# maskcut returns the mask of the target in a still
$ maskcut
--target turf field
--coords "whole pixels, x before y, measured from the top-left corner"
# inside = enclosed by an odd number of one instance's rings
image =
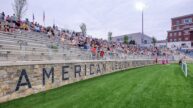
[[[174,64],[170,65],[160,65],[150,66],[142,68],[133,69],[121,72],[111,74],[80,82],[68,85],[57,89],[51,90],[45,93],[41,93],[17,100],[1,104],[0,103],[0,108],[193,108],[193,77],[189,76],[185,78],[179,66]],[[192,74],[193,72],[193,66],[189,65],[189,71],[190,69]]]

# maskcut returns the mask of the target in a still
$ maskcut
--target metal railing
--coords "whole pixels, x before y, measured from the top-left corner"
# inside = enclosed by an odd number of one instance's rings
[[[188,67],[186,62],[184,61],[182,61],[181,66],[182,71],[184,74],[186,78],[188,75]]]

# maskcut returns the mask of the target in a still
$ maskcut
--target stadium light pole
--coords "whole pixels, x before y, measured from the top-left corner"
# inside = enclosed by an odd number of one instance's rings
[[[141,2],[137,2],[136,5],[136,9],[142,12],[142,45],[144,42],[143,43],[144,39],[143,41],[144,36],[144,10],[146,6],[145,4]]]

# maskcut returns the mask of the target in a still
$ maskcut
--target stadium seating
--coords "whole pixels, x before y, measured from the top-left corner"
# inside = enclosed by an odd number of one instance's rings
[[[183,49],[179,49],[177,50],[181,53],[185,55],[183,56],[187,56],[189,59],[193,59],[193,50]]]
[[[171,53],[171,51],[167,49],[159,49],[151,47],[149,48],[145,48],[138,46],[129,46],[119,43],[114,42],[110,42],[103,40],[83,36],[80,34],[77,35],[78,32],[72,32],[72,33],[67,30],[65,32],[61,29],[62,30],[55,29],[55,27],[49,29],[49,27],[44,31],[36,32],[28,26],[29,30],[23,30],[19,27],[9,27],[9,30],[5,30],[6,26],[12,25],[13,24],[6,21],[1,21],[0,28],[0,61],[34,61],[57,60],[108,60],[123,59],[123,60],[127,59],[131,60],[136,59],[153,59],[157,58],[160,59],[164,59],[168,58],[171,60],[176,60],[182,58],[177,54]],[[89,48],[84,48],[86,44],[84,43],[88,43]],[[103,56],[101,56],[101,52],[104,52]],[[92,49],[95,49],[95,52],[92,52]]]
[[[61,60],[61,59],[65,60],[83,59],[89,58],[89,53],[81,50],[81,49],[77,47],[73,47],[70,45],[66,44],[63,48],[55,42],[51,41],[47,36],[46,34],[40,33],[21,31],[17,31],[19,32],[10,33],[0,32],[0,60],[3,61],[29,61],[52,60]],[[53,45],[57,46],[57,49],[50,48],[51,45]],[[84,54],[84,56],[80,56]]]
[[[47,34],[34,32],[30,31],[23,31],[19,30],[12,33],[10,32],[6,32],[0,31],[0,60],[3,61],[33,61],[52,60],[84,60],[93,59],[90,52],[82,49],[78,47],[73,46],[69,44],[69,40],[66,40],[64,45],[61,45],[55,41],[52,40],[48,38]],[[125,59],[125,56],[117,50],[116,52],[112,53],[112,57],[106,56],[105,59]],[[147,59],[151,58],[150,56],[146,57],[148,56],[131,54],[127,56],[127,59],[141,59],[139,58]],[[51,48],[51,46],[57,46],[57,48]]]

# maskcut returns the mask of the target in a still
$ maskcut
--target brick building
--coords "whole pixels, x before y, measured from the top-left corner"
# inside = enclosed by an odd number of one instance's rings
[[[182,16],[173,18],[171,20],[171,29],[172,30],[168,31],[168,38],[167,36],[168,42],[174,42],[187,41],[191,41],[192,43],[192,47],[193,45],[193,14],[189,14],[189,15]]]

